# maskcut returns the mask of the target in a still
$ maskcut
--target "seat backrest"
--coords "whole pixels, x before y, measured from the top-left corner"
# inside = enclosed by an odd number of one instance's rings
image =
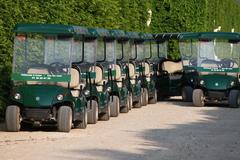
[[[184,70],[183,69],[182,62],[181,61],[179,62],[165,61],[162,63],[162,69],[166,71],[170,74],[180,71]]]
[[[74,68],[71,68],[70,74],[71,76],[71,80],[69,86],[71,88],[77,88],[79,86],[80,82],[80,74],[78,70]],[[66,82],[57,82],[58,87],[59,86],[63,86],[62,87],[66,88],[68,87],[68,83]]]
[[[202,62],[201,67],[206,68],[218,68],[217,64],[213,63],[203,63]]]
[[[102,82],[103,80],[103,71],[101,67],[99,66],[93,66],[89,68],[89,71],[95,71],[96,73],[96,78],[94,79],[92,79],[91,78],[92,84],[95,79],[95,82],[97,84],[98,84]]]
[[[38,67],[36,68],[29,68],[27,72],[29,74],[49,74],[49,72],[47,68]],[[27,84],[31,85],[40,84],[38,85],[44,84],[48,84],[49,82],[34,81],[27,81]]]
[[[128,63],[129,73],[129,77],[131,78],[135,78],[135,68],[134,64],[130,63]]]
[[[121,68],[120,65],[116,64],[115,66],[116,74],[116,80],[121,80],[122,76],[121,72]]]
[[[143,62],[143,65],[145,69],[144,72],[145,77],[146,76],[150,76],[150,64],[146,62]]]
[[[182,60],[183,65],[185,66],[189,66],[190,64],[190,60]]]

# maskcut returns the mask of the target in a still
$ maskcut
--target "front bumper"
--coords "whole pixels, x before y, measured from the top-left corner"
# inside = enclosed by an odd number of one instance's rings
[[[55,120],[56,118],[56,114],[54,114],[50,108],[24,108],[22,111],[22,116],[23,120],[41,121]]]

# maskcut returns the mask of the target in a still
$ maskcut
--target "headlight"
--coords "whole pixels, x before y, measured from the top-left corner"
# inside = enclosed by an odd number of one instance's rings
[[[105,89],[109,92],[111,92],[111,87],[107,87],[107,89]]]
[[[203,85],[204,84],[204,80],[200,80],[200,85]]]
[[[191,82],[195,81],[191,78],[190,81]]]
[[[64,95],[61,94],[57,95],[57,100],[61,101],[62,99],[63,101],[63,96]]]
[[[233,81],[229,84],[232,86],[236,85],[235,84],[235,82]]]
[[[90,92],[89,90],[85,90],[84,93],[85,96],[87,96],[91,93]]]
[[[14,96],[14,99],[19,100],[21,97],[22,96],[18,93],[17,92]]]

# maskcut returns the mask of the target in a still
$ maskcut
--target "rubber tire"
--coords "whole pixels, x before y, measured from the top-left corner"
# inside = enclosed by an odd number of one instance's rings
[[[194,89],[193,92],[193,103],[195,106],[202,107],[205,105],[204,100],[204,94],[202,89]]]
[[[184,86],[182,89],[182,100],[185,102],[192,102],[193,100],[193,88],[189,86]]]
[[[110,118],[110,106],[108,103],[107,108],[107,109],[106,113],[105,113],[99,117],[99,120],[106,121],[108,121]]]
[[[155,89],[154,93],[154,97],[153,97],[149,99],[149,104],[156,104],[157,102],[157,90]]]
[[[141,108],[142,106],[142,93],[139,97],[139,101],[136,103],[135,103],[133,107],[136,108]]]
[[[78,128],[82,129],[86,129],[87,127],[88,122],[88,118],[87,109],[85,108],[83,113],[82,122],[81,121],[78,127]]]
[[[132,93],[129,93],[129,98],[128,96],[129,102],[129,109],[130,111],[133,107]]]
[[[57,121],[58,131],[63,132],[70,132],[72,125],[72,109],[68,106],[61,106],[58,110],[58,114]]]
[[[125,106],[123,106],[120,110],[121,113],[128,113],[129,111],[129,94],[127,97],[127,101]]]
[[[86,113],[89,114],[87,115],[88,119],[88,121],[87,119],[88,124],[96,124],[98,120],[98,105],[97,101],[93,100],[91,100],[87,102],[87,108],[90,108],[91,101],[92,103],[92,109]]]
[[[145,88],[143,88],[142,95],[142,106],[146,106],[148,103],[148,90]]]
[[[11,105],[6,108],[5,119],[6,127],[7,131],[12,132],[16,132],[20,131],[21,126],[20,117],[21,116],[20,113],[20,109],[19,107],[14,105]]]
[[[110,96],[110,116],[113,117],[118,117],[120,110],[119,97],[114,95],[115,96]]]
[[[229,107],[235,108],[239,108],[240,104],[240,94],[239,96],[240,92],[239,90],[230,90],[229,96],[228,97],[228,101]]]

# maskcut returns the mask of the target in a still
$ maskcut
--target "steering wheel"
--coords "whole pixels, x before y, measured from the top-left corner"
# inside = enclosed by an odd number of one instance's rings
[[[220,63],[222,68],[233,68],[235,63],[236,63],[234,60],[225,58],[223,59],[222,59]]]
[[[66,68],[66,65],[62,63],[58,62],[54,62],[50,64],[50,72],[54,74],[57,74],[55,73],[59,74],[63,73],[67,73],[67,70],[63,70]]]
[[[189,61],[189,65],[193,66],[197,66],[197,59],[195,57],[194,59],[190,59]]]

